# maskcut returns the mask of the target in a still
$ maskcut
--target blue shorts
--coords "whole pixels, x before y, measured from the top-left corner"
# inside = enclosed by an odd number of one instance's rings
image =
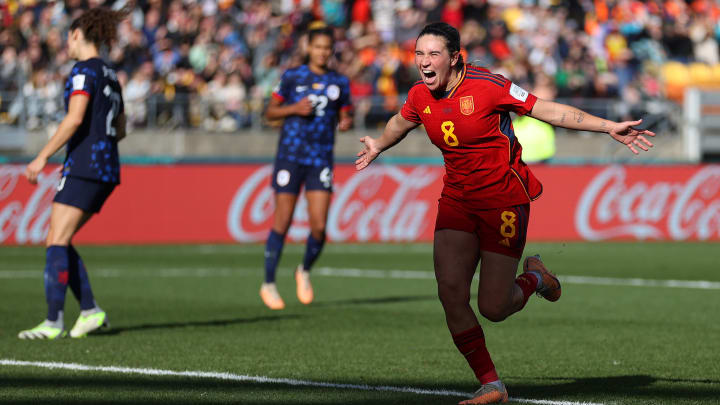
[[[318,190],[332,192],[332,184],[333,176],[332,167],[319,167],[303,165],[285,161],[276,161],[274,167],[272,179],[272,187],[278,193],[284,193],[299,194],[303,183],[307,191]]]
[[[53,201],[79,208],[85,212],[98,213],[106,200],[115,188],[116,184],[111,183],[107,183],[81,178],[65,176],[61,178],[56,194]]]

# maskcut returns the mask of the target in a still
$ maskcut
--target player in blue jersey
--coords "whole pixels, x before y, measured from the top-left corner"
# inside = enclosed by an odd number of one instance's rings
[[[73,67],[66,83],[64,97],[67,113],[53,136],[33,161],[27,166],[25,175],[33,185],[51,156],[66,144],[67,155],[62,170],[62,174],[52,206],[49,231],[46,242],[45,293],[48,306],[47,318],[37,327],[19,332],[20,339],[54,339],[65,336],[63,313],[66,292],[68,285],[80,304],[81,313],[70,333],[70,337],[82,337],[108,323],[106,314],[95,302],[84,264],[71,243],[73,235],[97,212],[120,181],[120,172],[117,142],[125,136],[125,118],[121,89],[114,71],[99,56],[99,48],[112,42],[116,37],[118,23],[129,13],[127,9],[113,11],[103,8],[94,8],[84,13],[71,23],[67,44],[69,56],[78,61]]]
[[[282,309],[285,305],[276,288],[275,273],[281,254],[286,234],[290,226],[300,190],[304,184],[311,231],[308,237],[303,263],[298,266],[295,273],[298,300],[304,304],[312,303],[314,295],[309,276],[310,268],[321,252],[325,239],[325,230],[332,189],[333,155],[335,129],[346,130],[350,128],[352,121],[348,78],[328,68],[328,62],[332,55],[334,41],[332,29],[326,27],[310,29],[308,36],[308,55],[306,64],[286,71],[274,92],[266,112],[267,119],[284,119],[273,171],[272,186],[275,191],[275,208],[273,225],[266,244],[265,255],[265,281],[261,287],[260,294],[265,305],[272,309]]]

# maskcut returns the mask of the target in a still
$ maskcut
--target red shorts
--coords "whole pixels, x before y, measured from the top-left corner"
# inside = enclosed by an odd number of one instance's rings
[[[458,230],[476,234],[480,241],[480,249],[497,253],[516,258],[521,258],[526,240],[530,208],[529,203],[510,207],[484,210],[468,210],[461,203],[445,197],[441,197],[438,204],[438,213],[436,221],[435,230],[448,229]]]

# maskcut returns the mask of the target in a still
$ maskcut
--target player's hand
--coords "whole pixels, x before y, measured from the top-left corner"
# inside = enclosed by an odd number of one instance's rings
[[[646,139],[644,135],[654,137],[656,133],[646,130],[639,130],[632,127],[638,125],[643,121],[641,119],[636,121],[629,121],[618,123],[608,132],[610,136],[619,142],[625,144],[635,155],[639,154],[639,151],[634,147],[636,146],[644,151],[648,151],[650,147],[654,146],[651,142]]]
[[[314,109],[312,102],[311,102],[307,96],[296,103],[294,105],[296,115],[304,116],[308,116],[312,114]]]
[[[338,124],[338,130],[342,131],[346,131],[350,129],[352,127],[353,121],[352,117],[348,116],[344,116],[343,118],[342,116]]]
[[[25,175],[31,184],[37,184],[37,180],[40,173],[43,169],[47,163],[47,159],[42,157],[38,156],[32,162],[28,164],[25,171]]]
[[[358,158],[355,162],[355,166],[358,171],[363,169],[369,165],[381,152],[381,150],[376,139],[367,136],[360,139],[360,142],[364,144],[364,149],[357,154]]]

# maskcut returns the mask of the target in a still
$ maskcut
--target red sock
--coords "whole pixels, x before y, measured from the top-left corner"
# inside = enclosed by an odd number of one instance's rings
[[[522,289],[523,295],[524,300],[521,308],[525,306],[529,298],[536,290],[538,282],[537,278],[534,274],[530,273],[523,273],[515,279],[515,283]]]
[[[482,385],[499,380],[495,368],[485,344],[484,334],[481,327],[477,326],[453,336],[453,340],[457,348],[465,357],[476,376]]]

